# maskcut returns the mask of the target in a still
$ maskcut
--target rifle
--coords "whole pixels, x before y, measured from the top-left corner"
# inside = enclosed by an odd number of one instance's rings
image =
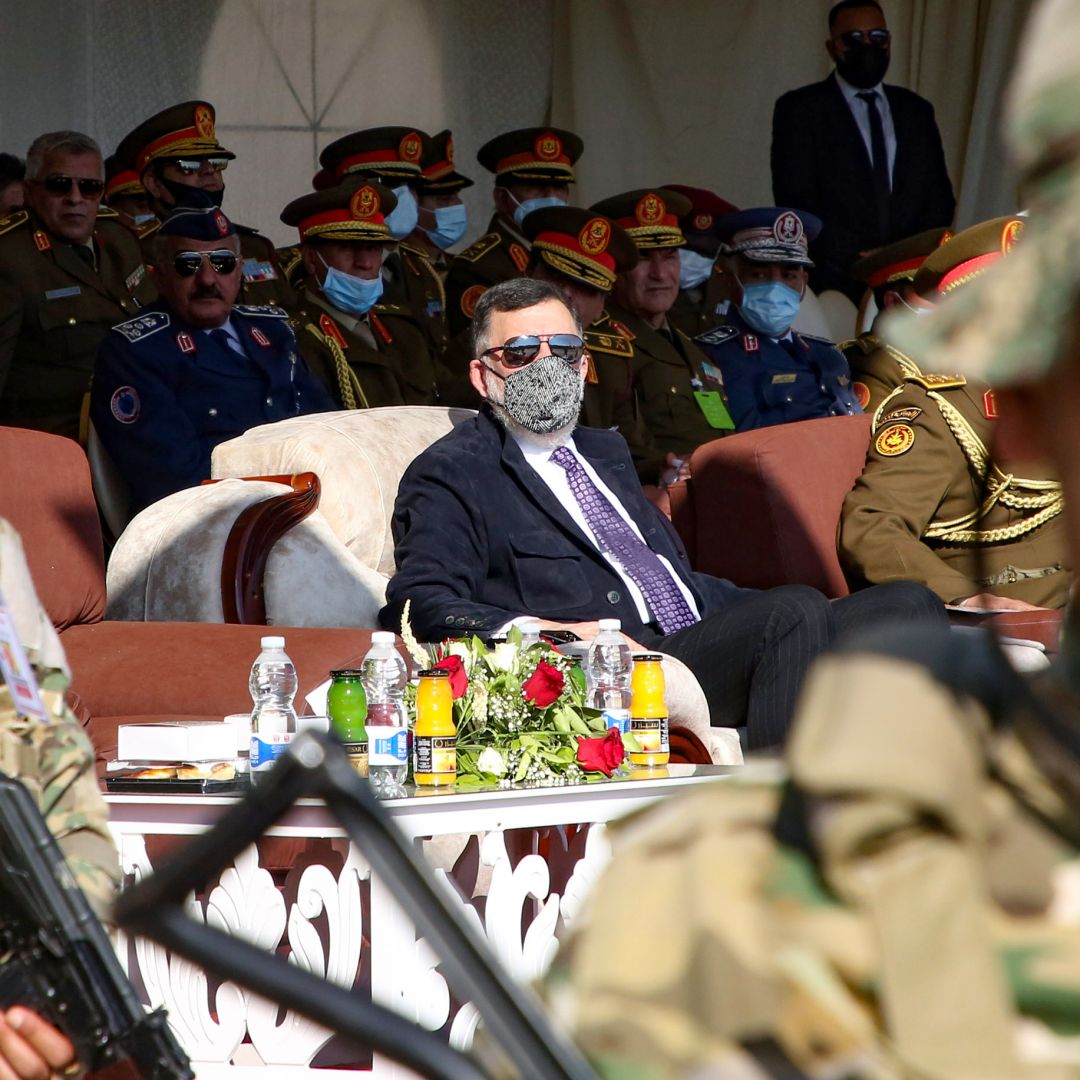
[[[556,1030],[529,989],[514,983],[460,912],[451,905],[431,873],[349,762],[340,743],[326,735],[307,731],[299,735],[252,792],[150,876],[124,891],[116,905],[117,922],[131,932],[149,937],[222,978],[238,983],[435,1080],[484,1080],[485,1072],[472,1060],[398,1014],[212,926],[189,919],[182,908],[186,895],[220,872],[303,797],[320,797],[413,919],[419,931],[440,956],[449,979],[477,1007],[493,1037],[524,1080],[596,1080],[596,1075],[576,1048]]]
[[[18,781],[0,772],[0,1007],[23,1005],[35,1011],[65,1033],[76,1047],[78,1059],[91,1073],[112,1080],[190,1080],[193,1076],[188,1060],[167,1025],[163,1009],[147,1013],[121,967],[105,931],[86,900],[28,790]]]

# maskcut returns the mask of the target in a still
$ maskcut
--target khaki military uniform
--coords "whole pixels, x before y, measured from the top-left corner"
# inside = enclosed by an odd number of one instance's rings
[[[884,342],[874,332],[867,332],[854,339],[841,342],[837,346],[848,361],[851,371],[852,387],[864,412],[873,412],[889,394],[902,385],[907,375],[922,375],[921,370],[914,360]]]
[[[731,300],[729,277],[716,266],[714,270],[701,286],[687,290],[680,290],[675,301],[667,315],[668,321],[691,339],[723,323]]]
[[[51,718],[48,724],[19,715],[9,688],[0,681],[0,771],[18,779],[31,791],[51,831],[59,843],[79,883],[99,917],[107,914],[119,880],[118,858],[108,827],[108,811],[97,787],[94,752],[89,740],[63,701],[69,678],[63,650],[53,627],[37,599],[17,532],[0,518],[0,589],[37,680],[43,703]]]
[[[992,391],[983,384],[947,376],[910,374],[876,409],[865,470],[843,505],[838,546],[847,572],[869,584],[905,578],[923,583],[949,603],[986,591],[1045,607],[1064,606],[1069,585],[1060,486],[1043,471],[1017,478],[991,466],[989,489],[983,494],[982,475],[992,443],[996,407]]]
[[[426,339],[412,312],[400,305],[378,303],[366,316],[356,317],[340,311],[311,289],[305,289],[293,321],[301,354],[309,370],[324,383],[342,408],[360,408],[393,405],[431,405],[438,402],[441,366],[437,364],[428,348]]]
[[[522,275],[528,264],[529,248],[522,238],[508,228],[497,213],[491,219],[488,232],[469,247],[452,258],[445,285],[449,334],[456,335],[470,324],[475,303],[489,286]]]
[[[403,305],[409,309],[423,329],[433,355],[439,355],[448,344],[445,291],[442,280],[425,252],[418,247],[402,242],[386,258],[383,268],[385,287],[384,302]]]
[[[670,338],[641,319],[613,306],[611,312],[613,324],[632,345],[634,355],[632,361],[633,385],[642,422],[649,436],[650,451],[634,455],[639,476],[644,483],[655,483],[664,467],[664,457],[669,451],[686,458],[697,446],[729,433],[711,426],[694,396],[696,390],[724,392],[722,376],[697,345],[679,330],[673,330]]]
[[[1080,1075],[1069,1045],[1080,1010],[1080,930],[1054,909],[1054,876],[1078,854],[1020,806],[1016,791],[1054,818],[1077,824],[1076,804],[1062,797],[1076,773],[1065,783],[1037,726],[1025,720],[992,733],[983,707],[937,682],[920,665],[886,656],[848,655],[820,660],[811,672],[786,757],[795,791],[753,765],[727,781],[663,803],[611,830],[614,856],[550,976],[548,996],[602,1076],[655,1080],[773,1076],[840,1076],[873,1080],[1062,1080]],[[773,1050],[791,1064],[768,1072],[746,1071],[754,1053],[767,1060]],[[1010,788],[988,778],[987,759],[1009,775]],[[625,945],[644,936],[658,939],[646,955]],[[1074,698],[1069,715],[1075,731],[1080,712]]]
[[[78,437],[80,412],[90,381],[98,346],[113,325],[128,319],[157,297],[137,243],[113,211],[101,210],[93,236],[98,270],[92,269],[71,244],[50,236],[34,216],[23,210],[0,221],[0,423],[35,428],[71,437]]]

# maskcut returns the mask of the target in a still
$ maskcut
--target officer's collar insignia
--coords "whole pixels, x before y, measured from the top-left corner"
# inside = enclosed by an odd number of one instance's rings
[[[262,330],[257,327],[251,327],[250,330],[251,337],[261,346],[265,347],[269,347],[271,343],[270,340]]]
[[[743,344],[744,352],[756,352],[760,351],[760,345],[759,340],[756,335],[746,333],[743,337]]]
[[[984,417],[987,419],[997,419],[999,415],[996,404],[996,401],[993,389],[989,389],[984,392],[982,400]]]
[[[194,341],[189,333],[185,331],[179,331],[176,336],[177,344],[180,349],[183,353],[191,353],[195,351],[195,345]]]
[[[33,234],[33,240],[38,251],[45,252],[51,249],[51,242],[46,233],[42,230],[38,229]]]
[[[348,349],[348,344],[336,322],[329,314],[323,313],[319,319],[319,327],[326,336],[334,340],[342,350]]]

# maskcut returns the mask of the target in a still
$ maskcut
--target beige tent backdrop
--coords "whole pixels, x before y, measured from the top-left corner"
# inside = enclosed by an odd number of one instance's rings
[[[454,130],[460,169],[478,181],[468,195],[473,237],[482,232],[490,207],[490,180],[474,161],[477,147],[502,129],[550,122],[579,132],[586,144],[575,201],[590,202],[625,188],[670,181],[710,187],[740,206],[770,203],[769,145],[772,104],[781,92],[825,76],[828,0],[34,0],[33,4],[0,0],[4,31],[0,38],[0,148],[21,154],[41,131],[73,126],[95,135],[108,153],[127,130],[146,115],[188,97],[206,97],[217,106],[220,138],[240,156],[229,168],[225,210],[284,244],[295,238],[277,219],[284,202],[309,189],[319,149],[346,131],[385,123]],[[895,42],[888,81],[911,87],[935,104],[957,196],[960,226],[1016,207],[997,136],[1000,98],[1030,0],[883,0]]]

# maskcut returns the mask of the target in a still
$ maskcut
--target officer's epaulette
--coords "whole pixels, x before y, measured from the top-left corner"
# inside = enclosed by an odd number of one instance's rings
[[[232,222],[238,234],[247,235],[260,235],[258,229],[256,228],[240,224],[234,221]]]
[[[399,317],[415,318],[413,310],[407,305],[390,302],[380,302],[375,305],[374,309],[378,314]]]
[[[617,334],[609,334],[591,330],[584,333],[584,339],[587,347],[590,351],[616,355],[629,358],[634,356],[634,349],[629,339]]]
[[[720,325],[693,338],[694,342],[699,345],[719,345],[737,336],[740,332],[736,327],[728,325]]]
[[[416,256],[426,261],[430,261],[430,256],[428,252],[416,246],[405,241],[400,241],[398,245],[399,249],[408,253]]]
[[[0,219],[0,236],[26,223],[29,219],[29,214],[24,210],[19,210]]]
[[[161,227],[162,223],[160,219],[155,218],[154,220],[140,224],[136,228],[135,237],[140,240],[144,239],[156,233]]]
[[[481,237],[456,257],[466,261],[475,262],[488,252],[500,245],[503,239],[502,234],[493,231]]]
[[[260,317],[289,318],[289,313],[284,309],[275,305],[249,305],[235,304],[232,310],[244,316],[253,317]]]
[[[170,325],[170,315],[165,312],[147,312],[132,319],[116,325],[112,329],[120,333],[131,342],[136,342]]]
[[[836,343],[836,347],[845,354],[850,350],[856,349],[865,355],[869,355],[879,347],[879,342],[871,336],[861,335],[860,336],[842,341]]]
[[[830,339],[815,335],[808,334],[801,331],[796,331],[799,337],[808,342],[813,342],[825,345],[831,348],[840,348],[837,344]]]
[[[950,375],[929,373],[909,374],[904,375],[905,382],[917,384],[927,390],[941,390],[961,387],[966,385],[966,378],[957,374]]]

